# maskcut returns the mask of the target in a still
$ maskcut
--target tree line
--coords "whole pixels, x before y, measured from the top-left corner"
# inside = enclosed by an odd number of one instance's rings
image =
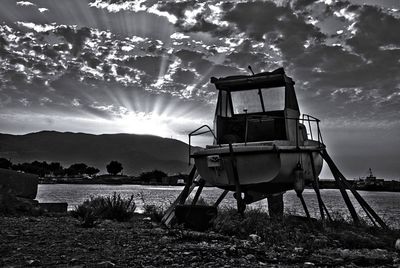
[[[9,160],[5,158],[0,158],[0,168],[9,169],[20,171],[27,173],[35,174],[41,177],[45,177],[46,175],[59,176],[66,176],[71,177],[84,175],[93,176],[99,173],[100,171],[99,169],[94,167],[88,166],[83,163],[76,163],[71,165],[67,168],[65,168],[58,162],[54,162],[48,163],[45,161],[34,161],[30,163],[22,163],[14,164]],[[116,175],[123,170],[122,164],[117,161],[112,161],[106,165],[107,172],[112,175]]]

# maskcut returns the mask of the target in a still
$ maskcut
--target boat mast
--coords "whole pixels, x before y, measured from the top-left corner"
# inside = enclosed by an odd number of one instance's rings
[[[261,89],[259,87],[258,89],[258,93],[260,100],[262,108],[262,111],[265,112],[265,107],[262,95]],[[251,71],[252,75],[256,75],[255,74],[253,71],[251,66],[249,64],[248,69]]]

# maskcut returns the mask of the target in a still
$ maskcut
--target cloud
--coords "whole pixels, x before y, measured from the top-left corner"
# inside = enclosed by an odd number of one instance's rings
[[[399,120],[400,90],[400,37],[396,34],[400,26],[400,13],[391,6],[374,1],[367,5],[357,0],[343,1],[241,1],[234,2],[212,1],[91,1],[71,0],[62,2],[45,0],[28,2],[37,6],[17,4],[11,0],[3,0],[0,29],[0,86],[1,112],[24,111],[42,112],[108,120],[128,118],[130,114],[145,114],[176,116],[204,119],[211,121],[216,98],[216,90],[209,80],[211,76],[219,77],[249,73],[246,66],[251,65],[256,72],[267,71],[283,66],[289,76],[294,78],[302,111],[315,114],[325,120],[329,128],[360,127],[359,121],[365,122],[365,128],[389,126],[393,129]],[[174,124],[182,131],[190,127]]]
[[[18,1],[17,0],[16,5],[21,6],[34,6],[36,5],[28,1]]]
[[[71,48],[72,55],[77,56],[78,54],[81,50],[86,39],[91,37],[91,32],[89,28],[85,27],[79,29],[75,29],[72,27],[57,27],[54,33],[63,37],[72,45],[72,50]]]

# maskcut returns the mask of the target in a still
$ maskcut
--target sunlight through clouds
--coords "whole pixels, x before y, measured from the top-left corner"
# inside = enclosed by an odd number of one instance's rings
[[[389,124],[393,131],[398,131],[400,97],[398,93],[400,84],[399,61],[400,35],[396,34],[400,26],[400,5],[393,1],[361,0],[339,1],[238,1],[230,2],[215,0],[197,2],[189,1],[169,1],[43,0],[19,1],[3,0],[0,27],[0,109],[2,115],[13,116],[14,120],[8,120],[6,129],[15,132],[39,130],[32,125],[18,124],[18,118],[28,118],[30,113],[41,122],[40,127],[63,130],[85,131],[90,133],[117,132],[142,133],[186,138],[184,134],[197,127],[197,123],[212,125],[217,92],[210,82],[210,76],[249,75],[248,64],[257,72],[284,67],[289,76],[294,78],[299,101],[303,111],[318,115],[323,121],[335,122],[338,129],[344,125],[343,115],[350,115],[345,126],[357,125],[359,121],[368,122],[367,126]],[[48,121],[44,120],[49,113],[56,116]]]

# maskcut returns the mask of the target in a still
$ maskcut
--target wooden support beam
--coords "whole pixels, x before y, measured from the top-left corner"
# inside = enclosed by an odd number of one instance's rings
[[[365,211],[368,211],[370,214],[382,228],[388,229],[388,227],[386,224],[376,213],[369,205],[361,196],[349,183],[343,176],[340,172],[342,182],[352,193],[356,199]]]
[[[214,204],[213,206],[216,207],[220,206],[219,205],[226,196],[228,194],[229,190],[224,190],[223,193],[222,193]]]
[[[300,193],[298,194],[297,195],[300,200],[304,210],[308,219],[310,220],[311,218],[306,204],[302,194]]]
[[[182,192],[178,197],[171,205],[167,210],[164,215],[161,221],[164,225],[168,227],[172,225],[171,224],[173,220],[175,217],[175,210],[176,206],[180,203]],[[188,190],[189,195],[193,190],[195,186],[195,184],[192,184]]]
[[[179,204],[184,204],[188,196],[193,190],[195,186],[193,182],[194,177],[196,172],[196,167],[194,166],[191,171],[189,175],[188,179],[183,190],[177,198],[166,211],[161,221],[165,226],[170,226],[172,221],[175,217],[175,207]]]
[[[193,182],[196,172],[196,166],[193,166],[193,167],[186,182],[185,186],[180,196],[180,200],[179,203],[183,205],[185,202],[189,194],[189,190],[190,186],[194,183]]]
[[[315,165],[313,156],[311,151],[309,154],[313,174],[313,180],[314,178],[313,185],[314,191],[316,192],[318,203],[320,211],[321,219],[324,226],[325,226],[325,218],[323,206],[323,202],[320,194],[319,187],[318,177],[316,173]]]
[[[340,178],[340,172],[328,154],[326,150],[324,150],[320,151],[321,155],[328,165],[330,169],[340,191],[352,217],[355,224],[358,225],[360,224],[360,221],[356,211],[346,191],[345,186]]]
[[[327,150],[324,150],[322,151],[326,158],[331,160],[330,161],[332,162],[336,169],[336,171],[339,176],[339,178],[344,186],[348,188],[352,193],[361,206],[364,210],[364,211],[368,211],[367,216],[368,214],[369,213],[382,228],[387,229],[389,228],[386,224],[376,213],[369,205],[361,196],[350,184],[340,171],[338,169],[333,162],[326,151]]]
[[[192,204],[192,205],[196,205],[197,202],[199,198],[205,184],[205,180],[204,179],[200,179],[199,181],[199,185],[196,193],[193,199]]]
[[[327,208],[322,200],[321,199],[322,203],[322,204],[324,208],[326,214],[330,222],[332,222],[332,219]]]

